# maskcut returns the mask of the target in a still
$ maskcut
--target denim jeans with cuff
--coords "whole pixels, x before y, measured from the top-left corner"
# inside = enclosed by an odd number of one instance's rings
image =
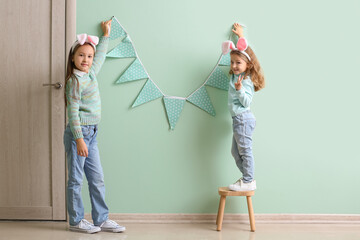
[[[247,110],[233,117],[233,139],[231,152],[235,160],[236,164],[243,175],[243,182],[246,183],[251,182],[254,178],[254,160],[252,150],[252,136],[256,123],[255,117],[250,110]]]
[[[84,217],[84,208],[81,195],[81,191],[83,180],[83,173],[85,173],[88,183],[92,209],[92,218],[95,225],[99,225],[108,219],[108,208],[105,202],[105,192],[104,177],[99,154],[96,137],[98,132],[98,128],[97,125],[87,125],[81,126],[84,139],[88,149],[88,157],[79,156],[77,153],[77,146],[69,125],[68,125],[64,133],[64,144],[67,157],[68,173],[67,196],[67,207],[69,215],[69,222],[71,226],[77,225]]]

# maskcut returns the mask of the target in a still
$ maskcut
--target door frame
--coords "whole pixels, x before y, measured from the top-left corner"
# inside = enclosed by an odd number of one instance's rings
[[[52,134],[51,141],[52,175],[52,220],[67,220],[66,207],[66,160],[63,142],[63,136],[66,124],[66,114],[64,100],[64,87],[61,92],[52,87],[51,100],[51,132]],[[52,22],[51,37],[52,41],[51,50],[51,83],[55,83],[59,82],[65,85],[65,77],[67,62],[67,55],[75,38],[76,32],[76,0],[52,0]],[[64,36],[64,38],[60,38],[57,36]]]

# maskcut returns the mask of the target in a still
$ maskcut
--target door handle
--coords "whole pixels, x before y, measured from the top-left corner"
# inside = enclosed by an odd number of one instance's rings
[[[43,86],[52,86],[56,88],[57,89],[61,89],[63,86],[63,84],[59,82],[58,82],[54,84],[43,84]]]

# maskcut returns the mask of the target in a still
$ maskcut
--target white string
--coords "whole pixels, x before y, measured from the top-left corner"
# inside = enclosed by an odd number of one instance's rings
[[[202,85],[191,94],[185,99],[188,99],[189,98],[194,94],[207,83],[209,79],[218,66],[221,60],[224,55],[222,53],[217,63],[213,69],[208,77]],[[229,37],[229,41],[233,33],[231,30],[231,34],[230,32],[228,39]]]
[[[211,72],[208,77],[202,85],[191,94],[185,99],[188,99],[189,98],[194,94],[201,88],[205,85],[211,76],[218,66],[219,62],[220,62],[223,56],[222,53],[217,63]]]
[[[174,99],[186,100],[187,99],[183,97],[171,96],[166,95],[163,97],[167,98]]]
[[[133,46],[136,56],[136,57],[139,61],[144,70],[148,77],[148,78],[155,86],[161,93],[164,97],[165,95],[157,85],[154,81],[153,82],[150,76],[146,70],[145,66],[144,66],[139,57],[134,44],[131,45]],[[113,17],[124,31],[129,38],[131,42],[132,42],[132,41],[129,35],[125,29],[120,23],[117,19],[116,17]]]

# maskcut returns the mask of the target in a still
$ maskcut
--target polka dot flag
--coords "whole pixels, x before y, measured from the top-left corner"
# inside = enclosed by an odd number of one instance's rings
[[[126,70],[120,77],[116,82],[117,84],[136,80],[138,80],[148,78],[148,76],[143,66],[137,57],[135,60]]]
[[[222,55],[221,57],[221,61],[220,59],[219,65],[224,66],[230,66],[231,62],[230,53],[229,53],[225,55]]]
[[[163,98],[165,106],[171,130],[173,130],[174,129],[184,105],[185,101],[185,99],[176,98],[172,97],[165,97]]]
[[[114,40],[120,37],[126,36],[126,32],[124,30],[121,26],[117,19],[114,17],[112,22],[111,23],[111,29],[110,36],[110,40]]]
[[[229,78],[227,74],[221,70],[221,66],[230,66],[231,60],[230,53],[220,56],[220,59],[208,78],[203,85],[186,98],[169,96],[164,96],[164,94],[151,79],[148,75],[138,56],[135,48],[128,34],[115,17],[113,17],[111,33],[110,34],[110,41],[121,37],[125,37],[116,47],[107,54],[107,57],[120,58],[136,58],[121,75],[115,83],[119,84],[121,83],[143,79],[148,79],[131,107],[135,107],[158,98],[163,97],[165,107],[171,130],[173,130],[179,118],[185,103],[187,101],[202,109],[213,116],[215,116],[215,111],[205,86],[209,86],[224,90],[228,90],[229,86]]]
[[[200,108],[204,110],[213,116],[215,116],[215,111],[212,104],[209,96],[206,90],[205,86],[203,86],[200,88],[193,94],[191,96],[187,98],[187,100]]]
[[[161,92],[155,85],[152,81],[151,79],[148,79],[146,83],[132,106],[133,107],[135,107],[144,103],[154,100],[158,98],[163,97],[163,95]]]
[[[209,78],[205,85],[215,87],[224,90],[228,90],[229,86],[229,79],[227,75],[217,66]]]
[[[129,37],[128,35],[125,39],[112,50],[106,55],[107,57],[120,58],[125,58],[136,57],[136,55],[135,50]]]

